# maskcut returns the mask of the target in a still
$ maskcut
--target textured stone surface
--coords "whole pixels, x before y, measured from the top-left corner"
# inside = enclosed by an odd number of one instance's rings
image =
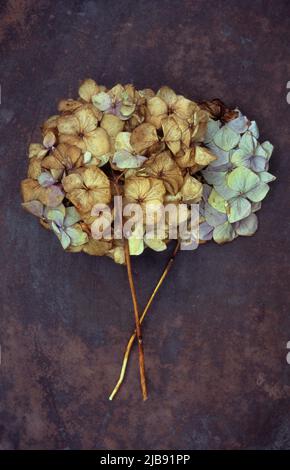
[[[0,369],[0,447],[8,449],[64,448],[133,449],[203,449],[290,448],[289,425],[290,366],[286,363],[286,344],[290,337],[289,304],[290,261],[288,236],[290,207],[289,162],[290,105],[286,102],[286,84],[290,77],[289,49],[290,33],[289,1],[201,1],[93,1],[11,0],[1,3],[1,99],[0,113],[1,185],[1,329],[2,363]],[[20,208],[19,182],[27,172],[26,148],[31,139],[39,136],[39,126],[45,117],[54,113],[59,98],[76,94],[79,81],[87,75],[109,86],[119,81],[156,89],[166,83],[190,98],[220,98],[232,106],[237,104],[249,117],[257,119],[264,136],[276,145],[271,169],[278,177],[259,214],[260,229],[252,239],[241,238],[223,248],[211,243],[192,253],[181,253],[143,328],[150,398],[145,404],[140,400],[136,350],[133,355],[126,384],[116,401],[110,403],[107,398],[116,380],[126,339],[134,324],[125,270],[109,260],[64,253],[57,240]],[[168,255],[148,253],[133,261],[141,307],[144,305]]]

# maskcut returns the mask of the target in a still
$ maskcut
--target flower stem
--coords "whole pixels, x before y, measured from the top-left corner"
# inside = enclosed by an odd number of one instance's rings
[[[152,293],[147,303],[140,319],[140,323],[141,325],[154,299],[164,280],[168,274],[172,266],[175,257],[180,247],[180,242],[178,241],[172,254],[163,272]],[[124,380],[127,367],[128,361],[133,344],[136,337],[136,330],[131,336],[127,344],[124,355],[120,375],[116,385],[109,398],[110,400],[114,400],[113,399],[119,390]]]
[[[128,240],[126,238],[125,243],[125,255],[127,270],[128,277],[131,293],[133,303],[135,320],[136,334],[138,343],[139,355],[139,362],[140,378],[142,394],[144,402],[148,398],[147,391],[145,372],[145,365],[144,358],[143,343],[140,323],[139,312],[136,294],[132,273],[131,264],[131,260],[130,256]]]

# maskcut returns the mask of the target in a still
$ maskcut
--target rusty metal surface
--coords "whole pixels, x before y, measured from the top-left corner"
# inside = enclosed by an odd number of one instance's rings
[[[290,106],[286,101],[286,84],[290,77],[290,5],[288,0],[266,1],[201,0],[189,1],[93,1],[11,0],[1,3],[1,104],[0,109],[1,191],[1,288],[0,445],[2,449],[72,448],[123,449],[207,449],[290,448],[289,425],[290,367],[286,361],[286,344],[290,337],[289,303],[290,259],[288,235],[290,210],[289,157]],[[230,105],[238,105],[249,117],[257,119],[264,136],[276,145],[271,169],[278,177],[259,214],[260,229],[251,239],[240,238],[223,248],[211,243],[191,253],[180,253],[144,327],[145,352],[150,398],[146,403],[140,402],[136,350],[130,364],[128,378],[118,398],[112,404],[107,398],[118,374],[125,341],[133,326],[133,317],[125,270],[110,260],[64,253],[56,239],[20,208],[19,181],[27,172],[26,147],[45,117],[54,113],[59,98],[76,94],[79,81],[87,75],[106,85],[131,81],[139,88],[168,84],[190,98],[221,98]],[[141,307],[145,303],[168,255],[147,253],[133,262]]]

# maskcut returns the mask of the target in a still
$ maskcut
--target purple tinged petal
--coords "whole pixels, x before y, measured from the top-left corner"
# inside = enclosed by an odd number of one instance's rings
[[[226,222],[227,220],[227,215],[218,211],[207,203],[205,205],[205,218],[207,223],[212,226],[215,227]]]
[[[204,222],[200,224],[199,229],[199,239],[205,241],[211,240],[213,235],[213,227],[208,224],[207,222]]]
[[[266,171],[267,161],[264,157],[258,156],[252,156],[250,160],[250,167],[253,171],[258,172]]]
[[[64,194],[60,186],[54,185],[52,186],[50,186],[48,196],[48,204],[46,204],[50,207],[56,207],[62,202],[64,195]]]
[[[237,133],[243,134],[248,128],[249,124],[249,122],[246,116],[243,116],[239,110],[236,110],[239,112],[239,116],[236,118],[228,122],[226,125],[228,127]]]
[[[43,216],[43,212],[44,208],[43,204],[41,204],[41,202],[36,200],[32,200],[32,201],[24,203],[22,203],[22,207],[27,210],[31,214],[41,218]]]
[[[38,178],[38,180],[39,184],[43,187],[48,187],[52,186],[55,182],[55,180],[51,174],[52,173],[46,172],[42,172]]]

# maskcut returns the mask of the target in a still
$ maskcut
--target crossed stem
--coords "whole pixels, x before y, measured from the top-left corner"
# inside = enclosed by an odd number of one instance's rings
[[[149,299],[141,316],[139,321],[140,325],[141,325],[154,299],[164,280],[168,274],[171,268],[176,255],[179,250],[180,246],[180,241],[177,241],[175,248],[166,266]],[[121,369],[119,378],[109,398],[112,401],[119,390],[124,380],[130,354],[132,348],[135,340],[136,336],[138,337],[137,327],[134,332],[131,336],[127,344],[124,355]],[[140,348],[139,350],[139,365],[140,363]]]

